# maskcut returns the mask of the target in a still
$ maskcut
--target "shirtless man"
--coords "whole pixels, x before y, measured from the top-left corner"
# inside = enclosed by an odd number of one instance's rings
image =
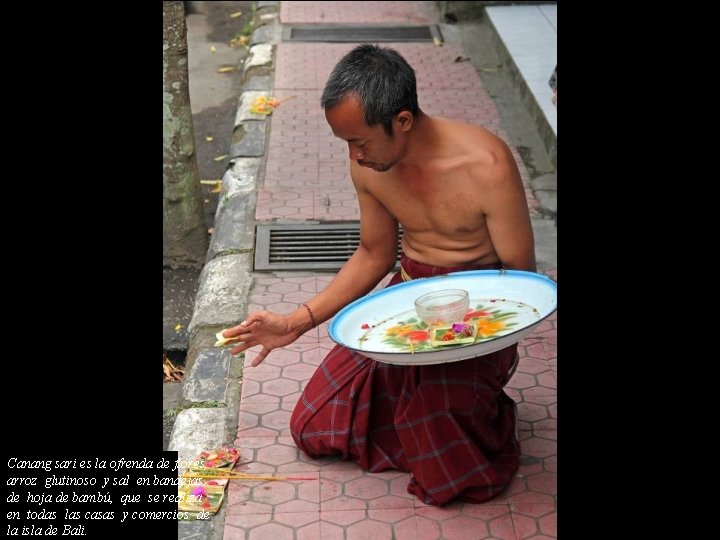
[[[490,267],[535,271],[534,240],[522,182],[511,152],[499,137],[480,127],[425,115],[418,107],[414,71],[395,50],[364,44],[353,49],[336,66],[321,96],[326,118],[335,136],[348,142],[351,177],[358,196],[361,218],[359,247],[330,284],[314,298],[287,316],[264,311],[250,314],[241,324],[223,332],[224,337],[238,337],[242,342],[231,349],[232,355],[258,345],[263,347],[251,365],[256,366],[274,349],[291,343],[308,330],[335,315],[341,308],[372,290],[395,266],[399,222],[403,227],[401,271],[390,283],[453,271]],[[478,503],[500,494],[518,467],[519,445],[514,435],[515,409],[511,399],[502,391],[516,352],[516,345],[482,357],[434,366],[397,366],[380,363],[338,346],[329,353],[301,396],[291,418],[291,432],[298,446],[311,456],[336,455],[356,461],[362,468],[375,472],[390,468],[412,472],[408,490],[429,504],[443,504],[457,497]]]

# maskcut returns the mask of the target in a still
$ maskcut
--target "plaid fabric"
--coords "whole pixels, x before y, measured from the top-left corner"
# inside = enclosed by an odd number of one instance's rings
[[[518,346],[514,345],[500,351],[468,360],[428,366],[402,366],[380,363],[339,345],[329,353],[315,372],[297,403],[290,421],[292,435],[298,447],[310,456],[340,455],[344,459],[352,459],[362,468],[371,472],[395,469],[412,473],[407,490],[427,504],[442,505],[456,498],[471,502],[484,502],[499,494],[510,482],[519,464],[520,445],[515,436],[515,410],[513,400],[502,390]],[[402,267],[414,278],[461,270],[479,269],[467,267],[440,270],[402,257]],[[388,286],[401,282],[399,272]]]

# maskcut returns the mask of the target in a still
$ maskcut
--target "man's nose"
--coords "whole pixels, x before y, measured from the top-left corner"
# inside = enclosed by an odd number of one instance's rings
[[[358,146],[351,143],[349,143],[349,158],[352,160],[362,160],[364,156],[363,152],[362,151]]]

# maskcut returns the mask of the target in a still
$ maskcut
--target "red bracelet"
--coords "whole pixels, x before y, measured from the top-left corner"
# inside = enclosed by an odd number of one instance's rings
[[[307,311],[311,320],[312,327],[310,328],[314,328],[317,326],[313,313],[311,309],[307,303],[302,303],[304,304],[301,304]]]

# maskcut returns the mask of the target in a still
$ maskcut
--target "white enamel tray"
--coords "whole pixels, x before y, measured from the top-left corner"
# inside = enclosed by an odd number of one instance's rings
[[[511,270],[474,270],[418,279],[396,285],[367,295],[346,306],[333,319],[329,327],[329,335],[335,342],[381,362],[406,365],[426,365],[458,361],[491,353],[518,342],[539,323],[555,311],[557,306],[557,285],[552,279],[537,273]],[[415,298],[430,292],[452,288],[469,290],[470,308],[464,319],[476,322],[479,329],[476,341],[470,344],[431,346],[429,329],[417,316],[414,306]]]

